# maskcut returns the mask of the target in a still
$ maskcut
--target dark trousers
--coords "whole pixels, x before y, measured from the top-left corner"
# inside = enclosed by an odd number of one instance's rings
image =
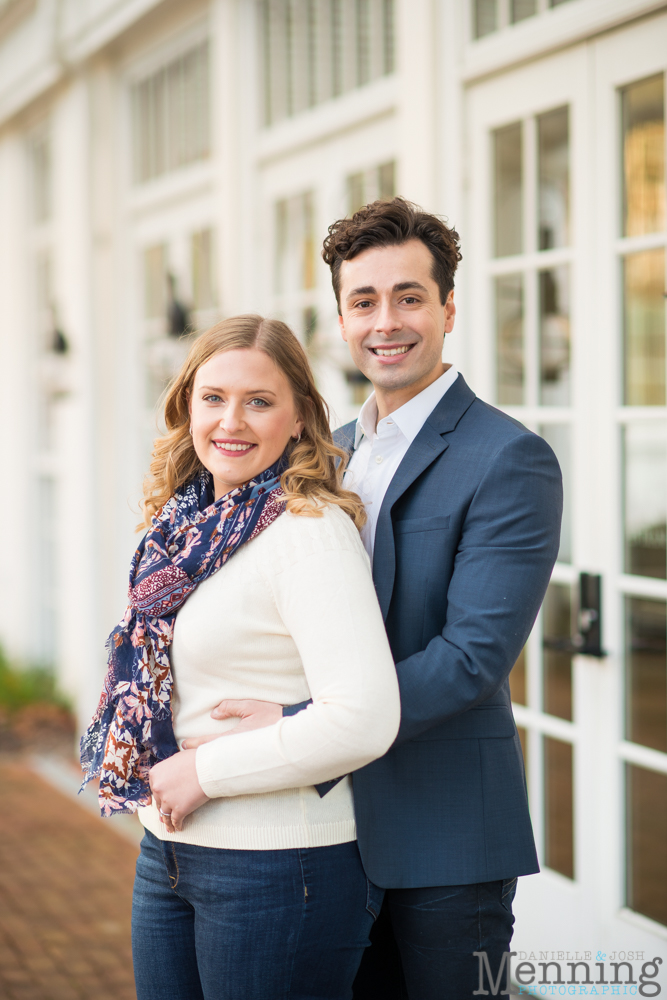
[[[274,850],[226,850],[158,840],[146,831],[137,863],[133,911],[133,956],[138,1000],[351,1000],[352,984],[374,920],[384,895],[364,874],[356,842],[313,848]]]
[[[366,950],[354,983],[353,1000],[467,1000],[479,989],[480,965],[484,975],[483,989],[492,993],[483,959],[475,956],[473,952],[486,952],[490,971],[494,981],[498,979],[504,953],[508,952],[513,930],[512,903],[516,887],[516,878],[477,884],[426,888],[387,889],[381,912],[371,932],[371,946]],[[501,993],[506,987],[507,974],[505,965],[497,992]]]

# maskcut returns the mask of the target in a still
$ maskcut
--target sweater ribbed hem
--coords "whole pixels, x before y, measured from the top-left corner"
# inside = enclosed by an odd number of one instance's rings
[[[157,817],[157,811],[149,807],[138,811],[142,825],[159,839],[206,847],[239,850],[273,850],[331,846],[356,840],[356,825],[353,819],[324,824],[276,827],[209,826],[192,822],[182,832],[168,833]]]

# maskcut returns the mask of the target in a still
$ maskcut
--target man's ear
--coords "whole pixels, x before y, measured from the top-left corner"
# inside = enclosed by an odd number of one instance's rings
[[[341,335],[343,340],[347,343],[347,338],[344,323],[343,316],[339,313],[338,318],[338,322]]]
[[[445,334],[449,333],[453,330],[456,313],[456,307],[454,301],[454,290],[452,289],[448,295],[444,307],[445,320],[444,331]]]

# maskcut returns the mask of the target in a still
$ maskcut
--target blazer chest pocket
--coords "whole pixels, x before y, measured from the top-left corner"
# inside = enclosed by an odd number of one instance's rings
[[[401,534],[439,530],[445,530],[449,528],[450,522],[450,515],[442,515],[440,516],[399,520],[394,523],[394,531],[396,535]]]

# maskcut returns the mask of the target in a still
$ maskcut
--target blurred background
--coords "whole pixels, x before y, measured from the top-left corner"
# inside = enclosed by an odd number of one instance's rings
[[[160,420],[159,396],[198,332],[226,315],[251,311],[284,318],[306,346],[337,425],[355,416],[370,388],[338,336],[335,302],[319,251],[329,224],[371,200],[402,195],[447,218],[461,233],[464,259],[457,282],[458,322],[444,349],[477,393],[546,437],[564,470],[566,501],[560,555],[540,618],[511,679],[543,872],[521,883],[517,899],[516,950],[667,954],[667,748],[666,581],[667,431],[665,336],[665,74],[667,70],[667,3],[633,0],[0,0],[0,522],[4,524],[0,581],[0,733],[19,747],[22,732],[56,727],[66,704],[76,719],[64,737],[69,748],[96,706],[105,666],[104,640],[123,612],[142,481]]]

